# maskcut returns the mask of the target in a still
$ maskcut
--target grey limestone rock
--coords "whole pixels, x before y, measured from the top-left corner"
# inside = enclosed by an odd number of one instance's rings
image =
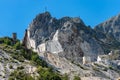
[[[92,57],[92,61],[95,61],[97,57],[98,54],[104,54],[104,52],[101,46],[98,41],[94,38],[95,31],[89,27],[87,27],[81,19],[77,17],[74,18],[70,17],[64,17],[60,19],[53,18],[48,11],[44,13],[40,14],[36,16],[36,17],[32,22],[27,30],[27,35],[28,33],[27,39],[26,39],[23,41],[27,40],[25,44],[30,46],[28,47],[31,48],[31,46],[34,50],[35,51],[40,52],[38,53],[44,52],[57,53],[58,55],[59,56],[67,59],[73,62],[80,63],[82,62],[82,57],[85,56],[90,56]],[[43,44],[45,45],[40,45]]]
[[[119,49],[120,47],[120,14],[116,16],[115,16],[104,22],[96,26],[94,29],[96,32],[96,36],[98,39],[99,40],[102,42],[102,46],[106,49],[109,49],[110,52],[110,50]]]
[[[24,37],[23,43],[27,49],[28,48],[31,49],[31,47],[34,51],[38,52],[39,56],[46,60],[46,61],[56,69],[62,73],[60,74],[64,74],[66,73],[69,75],[70,79],[71,80],[73,80],[74,75],[76,75],[80,76],[82,80],[89,80],[90,78],[93,80],[113,80],[118,78],[120,74],[117,72],[111,69],[110,70],[109,64],[107,64],[96,62],[97,60],[98,55],[102,55],[109,51],[116,49],[119,49],[119,23],[119,16],[113,18],[97,26],[93,29],[90,27],[85,25],[83,21],[79,18],[75,17],[76,18],[70,17],[64,17],[60,19],[53,18],[50,14],[49,12],[45,12],[36,16],[36,17],[29,26]],[[90,62],[92,61],[92,63],[82,64],[83,55],[85,59],[86,58],[89,57],[90,59],[89,63]],[[112,65],[111,66],[116,69],[120,68],[119,67],[119,62],[115,62],[113,61],[114,64]],[[119,59],[119,58],[120,57],[116,58]]]

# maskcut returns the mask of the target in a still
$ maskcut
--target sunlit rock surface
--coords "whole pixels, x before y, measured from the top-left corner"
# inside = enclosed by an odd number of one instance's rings
[[[44,57],[44,53],[50,53],[54,55],[54,54],[61,58],[65,58],[67,60],[71,62],[73,62],[78,63],[76,64],[82,63],[82,57],[85,56],[90,56],[92,61],[98,60],[97,59],[98,54],[104,54],[104,52],[101,46],[97,40],[95,39],[94,35],[94,31],[89,27],[87,27],[81,19],[77,17],[76,18],[68,17],[64,17],[60,19],[53,18],[48,11],[44,13],[40,14],[36,16],[36,17],[29,26],[26,32],[27,34],[24,39],[25,45],[28,47],[26,48],[31,48],[35,51],[39,53],[40,55]]]
[[[119,64],[119,59],[117,63],[115,60],[108,61],[108,63],[106,64],[103,59],[103,62],[97,62],[97,57],[100,55],[108,54],[111,50],[114,50],[119,49],[119,35],[117,34],[119,31],[117,26],[119,26],[119,21],[115,23],[116,19],[119,19],[119,16],[115,17],[115,20],[112,21],[113,23],[112,22],[111,24],[111,19],[99,25],[93,29],[89,26],[86,26],[82,20],[80,18],[76,17],[75,18],[69,17],[64,17],[60,19],[57,19],[51,16],[52,15],[48,12],[46,12],[36,16],[36,17],[29,26],[24,37],[23,43],[27,48],[32,49],[37,52],[38,52],[39,55],[48,62],[48,64],[52,65],[52,66],[63,74],[67,73],[69,75],[70,79],[71,80],[73,80],[74,75],[76,75],[80,76],[82,80],[116,80],[120,76],[119,72],[117,72]],[[83,59],[84,55],[85,57],[87,56],[89,57],[88,62],[90,63],[84,63],[84,65],[81,63],[83,63]],[[115,29],[114,31],[114,28],[115,25],[117,25]],[[87,60],[86,58],[85,62]],[[115,33],[114,35],[112,34]]]

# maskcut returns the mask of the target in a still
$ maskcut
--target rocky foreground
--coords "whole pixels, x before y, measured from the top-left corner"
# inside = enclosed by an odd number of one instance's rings
[[[56,71],[49,65],[43,60],[39,57],[37,53],[36,53],[31,50],[27,49],[23,46],[22,45],[19,40],[15,40],[15,42],[12,38],[6,37],[2,38],[0,38],[0,80],[62,80],[66,78],[67,78],[67,76],[61,75]]]
[[[18,61],[18,60],[13,58],[11,55],[12,53],[11,54],[4,51],[5,50],[0,49],[0,80],[5,80],[12,79],[10,77],[11,73],[15,71],[15,70],[19,70],[19,69],[23,70],[23,75],[24,73],[24,72],[28,74],[29,74],[33,75],[31,76],[37,75],[37,71],[36,73],[37,67],[36,66],[30,65],[30,61],[27,61],[27,60],[23,62]],[[36,74],[32,74],[33,72]]]

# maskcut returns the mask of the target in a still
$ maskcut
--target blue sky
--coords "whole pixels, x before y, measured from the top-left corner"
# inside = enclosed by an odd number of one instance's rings
[[[11,36],[12,32],[17,32],[19,40],[20,39],[22,39],[24,34],[25,29],[29,27],[28,26],[36,15],[45,11],[45,7],[47,7],[47,9],[51,14],[53,17],[60,18],[64,16],[76,17],[80,17],[85,23],[86,25],[90,25],[93,27],[98,24],[108,19],[113,16],[118,15],[120,12],[120,0],[0,0],[0,37],[3,36]]]

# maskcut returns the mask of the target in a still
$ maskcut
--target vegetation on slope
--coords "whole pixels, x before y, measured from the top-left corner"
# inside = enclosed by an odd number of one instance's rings
[[[23,47],[19,40],[17,40],[14,42],[11,38],[7,37],[3,37],[5,38],[0,38],[0,49],[1,49],[7,52],[15,59],[21,62],[25,62],[23,61],[26,60],[30,61],[31,65],[33,65],[37,67],[37,72],[39,76],[37,78],[32,76],[24,71],[24,67],[18,68],[11,73],[9,79],[10,80],[68,80],[68,78],[65,74],[65,76],[61,75],[56,71],[54,71],[52,67],[48,66],[48,64],[38,56],[39,55],[31,50],[25,49],[24,46]],[[12,69],[12,66],[11,67]]]

